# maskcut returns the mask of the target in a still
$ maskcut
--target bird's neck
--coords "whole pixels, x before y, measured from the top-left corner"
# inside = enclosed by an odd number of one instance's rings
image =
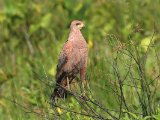
[[[75,40],[78,38],[82,38],[83,37],[81,31],[78,29],[71,29],[68,40],[72,40],[70,41]]]

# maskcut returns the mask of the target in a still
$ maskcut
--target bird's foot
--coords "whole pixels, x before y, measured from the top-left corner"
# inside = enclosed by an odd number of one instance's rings
[[[85,96],[86,92],[84,90],[81,94],[81,96]]]
[[[80,98],[84,100],[87,100],[86,94],[84,90],[80,95]]]

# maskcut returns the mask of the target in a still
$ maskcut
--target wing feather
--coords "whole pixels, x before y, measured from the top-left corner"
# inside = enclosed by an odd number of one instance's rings
[[[64,66],[67,64],[70,53],[71,53],[72,47],[71,43],[67,41],[64,46],[61,52],[58,62],[57,68],[56,79],[57,83],[60,83],[66,75],[66,72]]]

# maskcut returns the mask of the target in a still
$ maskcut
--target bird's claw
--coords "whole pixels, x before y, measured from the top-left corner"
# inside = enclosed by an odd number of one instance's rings
[[[83,92],[82,94],[81,92],[80,98],[84,100],[87,100],[87,98],[85,94],[85,92]]]

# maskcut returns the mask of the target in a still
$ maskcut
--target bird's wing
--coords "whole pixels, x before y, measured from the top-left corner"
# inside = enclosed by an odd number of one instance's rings
[[[62,51],[59,58],[57,66],[57,73],[59,73],[67,61],[67,56],[65,52],[63,51]]]
[[[57,82],[60,82],[63,77],[64,76],[65,76],[64,66],[67,64],[68,59],[70,52],[71,54],[72,48],[72,44],[71,43],[67,41],[62,50],[60,54],[60,56],[58,62],[57,68],[56,79]]]

